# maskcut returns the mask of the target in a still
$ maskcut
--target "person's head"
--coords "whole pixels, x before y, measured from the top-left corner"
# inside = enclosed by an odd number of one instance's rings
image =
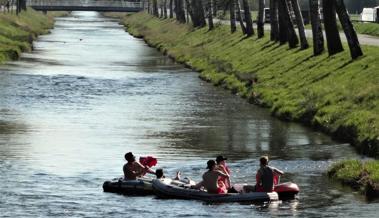
[[[157,180],[158,179],[164,178],[164,176],[163,169],[157,169],[155,173],[156,173]]]
[[[207,169],[212,170],[214,169],[216,165],[216,161],[214,160],[208,160],[207,163]]]
[[[126,153],[124,157],[125,157],[125,159],[129,162],[134,162],[135,161],[135,157],[132,152],[127,152],[129,153]]]
[[[267,166],[269,161],[268,156],[261,156],[260,159],[260,165],[263,166]]]
[[[227,158],[221,155],[220,155],[216,157],[216,160],[217,164],[225,164],[225,160],[227,160]]]

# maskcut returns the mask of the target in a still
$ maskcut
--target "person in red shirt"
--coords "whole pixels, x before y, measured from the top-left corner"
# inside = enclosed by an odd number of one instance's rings
[[[232,189],[231,188],[230,175],[231,171],[229,169],[226,165],[226,162],[227,158],[221,155],[220,155],[216,157],[216,161],[217,165],[216,166],[216,170],[218,170],[223,173],[229,176],[229,179],[228,179],[224,177],[219,177],[218,183],[220,187],[222,187],[224,186],[226,190]]]

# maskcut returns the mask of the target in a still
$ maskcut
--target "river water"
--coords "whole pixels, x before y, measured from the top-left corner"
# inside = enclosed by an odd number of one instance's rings
[[[373,217],[377,215],[378,202],[368,202],[358,194],[329,181],[324,173],[330,164],[342,158],[359,158],[350,146],[332,140],[327,136],[297,124],[282,122],[270,116],[268,111],[254,106],[222,89],[213,86],[198,79],[198,74],[175,63],[138,39],[133,38],[114,20],[106,18],[95,12],[74,12],[70,17],[57,18],[55,27],[49,35],[41,36],[34,44],[35,50],[22,56],[20,61],[9,63],[0,67],[0,217],[7,217],[165,217],[192,217],[213,216],[217,217],[246,216],[262,217],[278,215],[285,216],[317,217],[322,216]],[[171,177],[178,169],[186,176],[199,180],[207,161],[220,154],[227,156],[229,165],[233,172],[232,181],[254,183],[259,155],[270,154],[271,164],[285,171],[282,181],[295,181],[301,188],[300,200],[276,203],[263,207],[259,205],[224,204],[209,205],[198,201],[168,200],[157,199],[152,196],[142,197],[130,197],[102,192],[102,182],[122,175],[123,154],[131,150],[137,155],[153,155],[159,158],[159,167],[163,167]]]

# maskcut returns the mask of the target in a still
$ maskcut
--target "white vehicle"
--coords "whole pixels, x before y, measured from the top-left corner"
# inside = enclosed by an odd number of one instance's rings
[[[366,22],[378,22],[379,20],[379,7],[374,7],[376,8],[364,8],[361,14],[361,21]]]

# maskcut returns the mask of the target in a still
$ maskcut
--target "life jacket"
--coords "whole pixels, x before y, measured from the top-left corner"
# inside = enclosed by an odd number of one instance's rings
[[[264,166],[266,167],[262,167],[259,169],[256,177],[257,181],[260,181],[259,185],[258,183],[256,189],[259,192],[272,192],[274,189],[274,173],[273,169],[268,166]]]
[[[227,178],[219,177],[218,180],[218,185],[219,187],[223,187],[227,190],[232,187],[229,186],[232,185],[228,183],[228,179]],[[223,166],[223,167],[228,174],[230,175],[230,171],[228,167],[227,166]]]

